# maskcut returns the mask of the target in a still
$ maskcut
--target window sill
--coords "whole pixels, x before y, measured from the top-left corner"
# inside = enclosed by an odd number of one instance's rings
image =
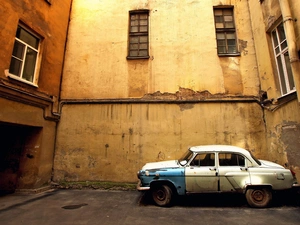
[[[3,72],[5,72],[5,76],[11,79],[17,80],[18,81],[32,86],[38,88],[38,85],[33,83],[20,78],[20,77],[17,76],[9,73],[8,70],[8,69]]]
[[[223,54],[218,54],[219,57],[234,57],[241,56],[241,53],[227,53]]]
[[[290,92],[277,98],[277,102],[280,104],[284,102],[290,101],[296,99],[297,99],[297,94],[296,90],[294,90]]]
[[[126,59],[130,60],[143,59],[148,59],[151,57],[149,56],[137,57],[127,56]]]

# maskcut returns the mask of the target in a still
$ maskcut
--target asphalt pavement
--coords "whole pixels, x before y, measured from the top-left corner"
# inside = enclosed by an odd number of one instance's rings
[[[249,208],[244,200],[244,196],[236,195],[201,195],[184,197],[177,200],[172,207],[165,208],[155,206],[148,195],[135,191],[119,191],[95,190],[90,189],[82,190],[76,190],[56,189],[36,194],[15,193],[10,195],[0,196],[0,224],[7,225],[49,225],[59,224],[70,225],[79,225],[84,224],[95,225],[99,224],[108,225],[136,225],[153,224],[158,225],[162,224],[166,225],[170,224],[174,225],[195,224],[216,225],[220,224],[224,225],[228,224],[233,225],[258,225],[262,224],[291,225],[300,224],[300,207],[292,201],[286,201],[285,196],[278,198],[270,208],[260,209]]]

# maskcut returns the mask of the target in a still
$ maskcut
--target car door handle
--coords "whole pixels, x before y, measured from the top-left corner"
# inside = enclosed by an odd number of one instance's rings
[[[241,167],[240,170],[245,171],[249,170],[248,169],[247,167]]]
[[[210,171],[216,171],[216,170],[215,166],[214,168],[209,168]]]

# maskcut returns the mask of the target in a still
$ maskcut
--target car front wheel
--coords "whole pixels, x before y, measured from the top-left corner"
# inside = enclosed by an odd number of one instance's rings
[[[169,206],[171,203],[173,193],[172,192],[171,188],[167,185],[161,185],[154,187],[154,189],[152,191],[152,197],[155,203],[159,206]]]
[[[246,192],[246,198],[248,203],[251,207],[262,208],[267,207],[272,199],[272,194],[269,188],[249,188]]]

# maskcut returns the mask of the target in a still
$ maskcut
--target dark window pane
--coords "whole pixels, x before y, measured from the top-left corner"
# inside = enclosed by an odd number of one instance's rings
[[[148,47],[148,45],[146,44],[140,44],[140,49],[147,49]]]
[[[285,39],[285,41],[281,43],[281,50],[285,50],[283,49],[287,48],[287,41]]]
[[[130,43],[139,43],[139,38],[137,37],[131,37],[130,39]]]
[[[28,32],[22,28],[18,26],[17,33],[16,37],[23,41],[29,45],[36,49],[38,49],[39,39],[32,35]]]
[[[139,52],[139,56],[148,56],[148,51],[146,50],[142,50]]]
[[[216,49],[218,49],[218,53],[226,53],[226,47],[224,46],[225,47],[221,46],[217,46],[219,47]]]
[[[141,20],[140,23],[140,25],[148,25],[148,21],[146,20]]]
[[[14,56],[22,60],[23,60],[24,54],[25,45],[17,41],[16,40],[14,45],[13,52],[13,56]]]
[[[234,46],[229,46],[228,49],[228,53],[236,53],[237,51],[236,52],[236,47]]]
[[[288,93],[287,92],[286,83],[284,75],[283,67],[281,59],[281,56],[278,56],[277,59],[278,70],[281,86],[283,95],[284,94]]]
[[[233,15],[233,10],[231,9],[223,9],[223,14],[226,15]]]
[[[282,23],[278,26],[277,31],[278,29],[279,41],[281,42],[286,39],[283,25]]]
[[[135,50],[139,49],[138,48],[138,44],[130,44],[130,49]]]
[[[9,71],[9,73],[13,74],[20,77],[22,62],[19,60],[15,58],[12,58],[11,61]]]
[[[233,21],[233,17],[231,16],[224,16],[224,21],[227,22],[232,22]]]
[[[228,40],[227,41],[228,46],[235,46],[235,40],[230,39]]]
[[[221,16],[215,16],[215,22],[218,23],[223,23],[223,17]]]
[[[137,26],[132,26],[131,28],[131,32],[138,32],[139,31]]]
[[[138,56],[138,51],[132,51],[131,49],[130,54],[130,56],[134,56],[132,57],[137,56]]]
[[[27,48],[26,58],[24,67],[23,74],[22,78],[23,78],[28,81],[31,81],[32,83],[33,79],[35,70],[35,68],[37,57],[37,52],[29,48]]]
[[[138,14],[140,15],[139,18],[139,19],[143,20],[141,19],[146,19],[147,20],[148,19],[148,15],[146,14]]]
[[[148,36],[141,36],[140,38],[140,42],[145,43],[149,42],[148,41]]]
[[[147,26],[140,26],[140,32],[147,32],[148,28]]]
[[[278,41],[276,33],[276,31],[274,31],[272,32],[272,36],[273,42],[275,47],[278,46]]]
[[[225,40],[217,40],[217,45],[220,46],[226,46],[226,44]]]
[[[225,28],[234,28],[234,23],[232,22],[226,22],[225,24]]]
[[[285,62],[287,73],[289,85],[289,89],[292,90],[295,88],[295,85],[292,72],[290,62],[289,55],[287,51],[284,55]]]

